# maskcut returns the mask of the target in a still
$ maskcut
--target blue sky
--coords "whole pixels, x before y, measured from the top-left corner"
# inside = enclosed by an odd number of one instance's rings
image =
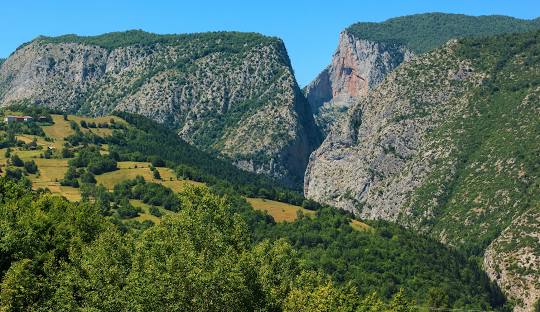
[[[2,17],[0,21],[0,57],[6,57],[19,45],[32,39],[39,35],[57,35],[71,33],[90,35],[132,29],[140,29],[157,33],[182,33],[224,30],[251,31],[279,37],[285,41],[299,84],[303,86],[316,76],[329,62],[336,46],[339,32],[352,23],[360,21],[381,21],[391,17],[426,12],[445,12],[478,15],[500,14],[529,19],[540,16],[540,0],[438,0],[320,1],[316,0],[306,1],[255,1],[176,1],[154,0],[150,1],[104,0],[80,1],[71,0],[43,1],[21,0],[19,1],[5,1],[1,5]]]

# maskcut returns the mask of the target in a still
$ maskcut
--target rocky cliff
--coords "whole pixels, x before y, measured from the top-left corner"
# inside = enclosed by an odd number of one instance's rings
[[[457,247],[474,255],[482,256],[487,248],[508,255],[504,257],[488,256],[485,261],[488,272],[504,272],[490,275],[517,305],[517,309],[531,302],[524,302],[523,297],[536,298],[540,295],[537,287],[540,275],[526,264],[537,256],[538,237],[526,228],[528,223],[520,221],[539,209],[540,145],[539,66],[540,32],[483,39],[452,41],[443,47],[416,57],[398,67],[382,83],[351,107],[344,122],[338,125],[312,155],[305,175],[305,192],[308,197],[354,212],[364,218],[392,220],[432,236],[449,245]],[[507,259],[522,259],[516,263]],[[521,279],[527,282],[512,283]]]
[[[333,56],[331,64],[324,70],[306,87],[304,91],[319,124],[324,133],[328,133],[331,126],[336,120],[341,118],[350,106],[360,98],[367,95],[368,91],[372,89],[382,81],[388,73],[395,69],[398,65],[412,57],[412,53],[402,45],[389,43],[380,43],[359,38],[347,31],[343,31],[339,37],[338,47]]]
[[[525,20],[504,16],[469,16],[458,14],[432,13],[425,13],[393,18],[380,23],[366,22],[356,23],[350,26],[340,34],[338,46],[330,65],[317,76],[304,90],[318,123],[324,134],[328,133],[333,124],[338,123],[346,113],[348,108],[381,82],[387,75],[403,62],[408,60],[415,54],[422,54],[441,46],[450,39],[482,37],[507,33],[517,33],[540,29],[540,19],[530,20]]]
[[[70,35],[53,38],[41,37],[21,47],[6,60],[0,71],[0,102],[4,105],[23,100],[79,114],[100,115],[116,110],[132,112],[146,116],[175,128],[183,139],[208,151],[216,151],[229,158],[241,168],[271,175],[292,185],[301,183],[309,154],[319,143],[319,136],[310,109],[295,80],[285,48],[281,40],[248,33],[212,33],[188,35],[156,35],[138,31],[131,31],[92,37],[81,37]]]

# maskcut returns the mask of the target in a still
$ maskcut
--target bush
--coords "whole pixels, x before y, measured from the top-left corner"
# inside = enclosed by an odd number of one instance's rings
[[[71,150],[67,148],[63,148],[61,152],[61,157],[64,158],[71,158],[75,155],[74,154]]]
[[[37,173],[38,169],[38,168],[34,160],[29,161],[25,162],[24,163],[24,167],[27,173],[32,174],[33,174]]]
[[[80,177],[81,183],[94,184],[97,182],[94,175],[90,172],[84,172]]]
[[[24,177],[24,174],[22,170],[18,168],[13,169],[9,168],[7,168],[6,171],[6,176],[14,180],[19,180]]]
[[[24,163],[22,159],[16,154],[15,154],[11,156],[10,160],[12,165],[18,167],[23,167],[24,165]]]
[[[121,206],[117,209],[118,215],[122,218],[127,219],[137,217],[141,211],[141,209],[134,206],[128,203],[125,203],[125,204]]]
[[[151,206],[149,209],[150,214],[157,217],[161,217],[163,214],[159,208],[155,206]]]
[[[159,172],[156,168],[154,168],[153,173],[153,175],[154,179],[161,180],[161,176]]]
[[[151,161],[152,166],[157,167],[165,167],[165,162],[162,158],[155,156],[153,157],[149,157],[150,163]]]

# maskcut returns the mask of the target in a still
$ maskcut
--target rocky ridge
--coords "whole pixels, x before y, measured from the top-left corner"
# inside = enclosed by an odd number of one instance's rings
[[[305,87],[304,91],[314,113],[318,124],[324,133],[328,133],[332,125],[341,118],[350,106],[360,98],[364,96],[384,79],[386,75],[396,68],[401,63],[410,59],[413,54],[410,50],[398,44],[380,43],[359,38],[347,31],[343,31],[339,37],[338,47],[333,56],[331,64],[316,77],[309,85]]]
[[[214,33],[187,35],[155,35],[137,31],[115,33],[94,37],[69,36],[53,38],[39,38],[21,47],[8,58],[0,71],[0,102],[4,105],[24,100],[73,113],[92,115],[104,115],[116,110],[140,114],[178,129],[179,135],[187,141],[205,150],[218,152],[230,159],[241,168],[270,175],[294,186],[301,182],[309,154],[319,143],[319,136],[310,109],[296,83],[285,48],[281,40],[255,34],[233,33]]]
[[[330,65],[319,74],[304,90],[315,116],[317,123],[322,130],[324,134],[328,134],[333,125],[342,122],[348,108],[374,88],[391,72],[403,62],[409,60],[412,56],[428,52],[442,45],[450,39],[465,38],[477,38],[508,33],[520,33],[540,29],[540,19],[528,20],[519,19],[506,16],[470,16],[459,14],[433,13],[425,13],[393,18],[378,23],[366,22],[356,23],[350,26],[340,34],[337,48]]]
[[[538,164],[540,135],[538,128],[540,113],[538,87],[538,32],[482,39],[451,41],[443,47],[416,57],[400,66],[377,87],[351,107],[344,121],[334,128],[321,146],[311,156],[305,179],[305,193],[310,198],[351,211],[364,218],[392,220],[432,236],[445,243],[482,258],[486,249],[485,266],[490,275],[516,305],[516,311],[527,310],[532,303],[524,298],[537,298],[540,294],[536,285],[540,275],[525,264],[538,257],[537,247],[540,243],[533,232],[526,231],[527,224],[520,222],[538,210],[540,168]],[[527,259],[516,263],[507,259]]]

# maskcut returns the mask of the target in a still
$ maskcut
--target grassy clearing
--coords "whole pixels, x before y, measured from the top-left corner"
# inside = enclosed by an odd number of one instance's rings
[[[245,198],[251,205],[254,209],[259,210],[265,211],[274,218],[275,222],[292,222],[297,220],[297,215],[298,211],[302,211],[306,216],[314,217],[317,213],[314,211],[305,209],[299,206],[293,205],[287,203],[279,202],[271,200],[259,198]],[[350,224],[353,229],[359,231],[372,231],[373,229],[371,226],[358,220],[353,219]]]
[[[254,209],[261,210],[265,211],[273,217],[276,222],[284,222],[282,221],[292,222],[296,220],[298,211],[302,211],[305,215],[310,216],[315,216],[316,212],[302,208],[302,207],[289,204],[266,199],[258,198],[245,198],[251,204]]]
[[[119,170],[102,174],[96,177],[98,184],[103,184],[108,189],[113,189],[116,184],[126,180],[134,179],[138,176],[142,176],[147,181],[161,184],[172,189],[174,192],[178,192],[184,189],[186,185],[202,185],[203,183],[187,180],[177,180],[175,172],[169,168],[158,168],[162,180],[154,179],[153,174],[149,167],[151,163],[145,162],[137,162],[127,161],[125,162],[118,162],[118,166]]]
[[[372,227],[367,224],[362,222],[358,220],[353,219],[350,224],[353,229],[359,231],[372,231],[373,229]]]
[[[134,207],[138,207],[142,209],[143,213],[140,213],[138,217],[131,219],[141,222],[145,222],[143,221],[149,220],[155,223],[155,224],[159,224],[161,222],[161,218],[150,214],[150,205],[146,204],[140,200],[131,199],[130,202]],[[159,207],[158,208],[164,215],[171,212],[166,212],[166,210]]]

